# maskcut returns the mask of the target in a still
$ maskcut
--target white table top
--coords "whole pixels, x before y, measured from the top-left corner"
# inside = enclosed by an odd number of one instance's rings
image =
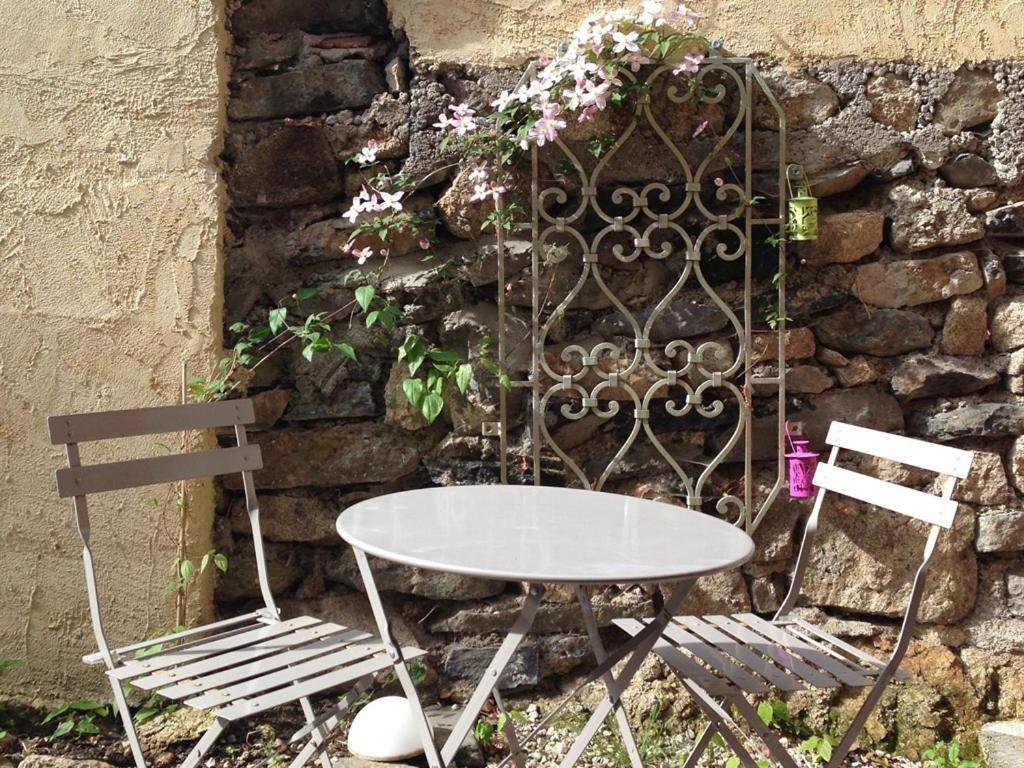
[[[745,532],[712,516],[659,502],[588,490],[527,486],[490,485],[431,488],[395,493],[357,503],[338,516],[337,528],[343,539],[366,553],[399,563],[439,571],[493,579],[547,583],[617,584],[663,581],[697,577],[738,567],[752,557],[755,545]]]

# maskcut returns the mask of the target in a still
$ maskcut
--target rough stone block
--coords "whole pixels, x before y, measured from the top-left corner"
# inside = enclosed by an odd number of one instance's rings
[[[951,355],[980,355],[984,353],[988,331],[987,296],[979,294],[955,296],[950,303],[943,327],[940,342],[940,352]]]
[[[986,451],[975,451],[974,459],[968,476],[958,484],[954,496],[956,500],[968,503],[988,505],[1003,504],[1012,501],[1013,495],[1001,457],[997,453]]]
[[[488,665],[499,647],[473,647],[461,644],[450,645],[444,661],[444,673],[455,679],[476,682],[481,679]],[[509,664],[495,683],[500,690],[511,690],[536,685],[540,682],[538,648],[531,644],[518,647],[513,655]]]
[[[911,86],[910,81],[906,78],[895,74],[887,73],[873,78],[868,82],[866,91],[870,105],[871,118],[882,124],[887,125],[899,131],[909,131],[916,125],[921,105],[921,97]]]
[[[988,768],[1020,768],[1024,761],[1024,720],[985,723],[981,728],[979,738],[985,759]]]
[[[845,309],[816,321],[812,327],[819,343],[845,353],[849,352],[887,357],[901,354],[930,346],[934,333],[930,324],[923,316],[906,310],[884,309],[870,312],[862,306]]]
[[[988,211],[985,218],[985,226],[989,234],[999,237],[1024,237],[1024,200]]]
[[[985,228],[981,221],[967,209],[967,194],[963,190],[928,186],[916,181],[899,182],[889,190],[889,198],[893,205],[891,239],[894,248],[900,252],[911,253],[937,247],[965,244],[982,238],[985,234]]]
[[[998,351],[1007,351],[1024,347],[1024,294],[1009,296],[1005,296],[993,301],[991,308],[990,335],[992,346]]]
[[[982,553],[1003,552],[1015,552],[1024,550],[1024,510],[1004,508],[982,510],[978,517],[978,525],[976,545],[977,551]]]
[[[335,526],[336,520],[344,507],[337,495],[331,492],[318,495],[300,493],[260,494],[260,526],[264,540],[280,542],[298,542],[310,544],[340,544]],[[239,498],[232,503],[228,516],[232,531],[242,535],[251,535],[250,521],[243,498]]]
[[[292,430],[261,434],[257,440],[263,453],[264,468],[253,474],[258,488],[279,489],[302,487],[325,487],[391,481],[412,473],[419,465],[422,442],[403,430],[382,423],[350,423],[305,430]],[[224,480],[226,487],[239,489],[242,481],[235,476],[228,476]]]
[[[863,302],[879,307],[894,308],[930,303],[958,295],[972,293],[982,287],[984,282],[977,258],[972,251],[945,254],[934,258],[872,263],[858,267],[853,287],[854,294]]]
[[[911,400],[934,397],[967,394],[981,390],[999,381],[1000,375],[989,365],[969,359],[945,358],[932,356],[916,355],[906,359],[893,371],[890,383],[895,395],[902,400]]]
[[[368,107],[376,94],[386,92],[387,87],[380,66],[372,62],[360,60],[347,60],[305,70],[294,70],[277,75],[256,77],[240,84],[228,107],[229,117],[234,120],[266,119],[293,116],[317,115],[341,109]]]
[[[388,33],[387,11],[383,3],[376,0],[253,0],[238,7],[231,15],[231,31],[236,36],[243,37],[266,32],[286,32],[297,29],[309,32],[343,31]]]
[[[947,161],[939,170],[939,174],[953,187],[971,188],[991,186],[997,185],[998,181],[995,170],[991,164],[980,156],[969,153],[962,153]]]
[[[935,117],[947,134],[952,135],[969,128],[991,121],[996,117],[999,103],[1003,97],[996,85],[991,73],[980,70],[974,70],[964,67],[958,71],[954,79],[940,100]]]
[[[889,511],[871,507],[831,494],[822,513],[820,526],[804,586],[805,600],[814,605],[892,617],[899,616],[905,611],[913,577],[920,563],[926,529],[923,523]],[[953,623],[967,616],[973,608],[977,586],[977,565],[973,549],[974,515],[970,507],[961,504],[952,528],[944,533],[934,556],[920,615],[923,622]]]
[[[858,210],[821,216],[819,223],[819,236],[817,240],[797,244],[797,253],[810,264],[817,265],[854,262],[874,252],[883,240],[884,215],[878,211]]]
[[[268,137],[241,153],[232,166],[228,179],[229,190],[235,206],[287,207],[329,201],[341,192],[341,176],[323,131],[319,126],[284,125]]]
[[[470,600],[491,597],[504,592],[505,582],[493,580],[477,579],[461,575],[425,570],[375,558],[371,562],[376,586],[381,590],[421,596],[436,600]],[[352,549],[346,549],[324,565],[325,576],[328,580],[343,583],[363,592],[363,583]]]
[[[1019,402],[979,402],[959,403],[943,402],[933,408],[916,410],[909,415],[908,424],[913,434],[928,439],[944,442],[967,437],[1001,437],[1016,436],[1024,432],[1024,406]]]

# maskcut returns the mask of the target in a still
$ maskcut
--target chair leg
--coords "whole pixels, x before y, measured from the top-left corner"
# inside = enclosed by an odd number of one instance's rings
[[[877,705],[885,691],[886,687],[896,672],[896,665],[891,664],[880,673],[874,685],[852,721],[839,745],[835,747],[826,768],[840,768],[848,753],[852,750],[870,715]]]
[[[492,690],[492,696],[499,711],[504,719],[504,723],[502,731],[509,746],[510,756],[514,765],[518,768],[526,768],[526,762],[524,753],[516,731],[515,725],[512,720],[497,687]]]
[[[126,697],[119,681],[112,677],[108,679],[112,688],[114,701],[117,706],[130,747],[137,768],[147,768],[146,763],[135,727],[131,711],[128,706]]]
[[[312,743],[318,746],[326,745],[326,740],[327,732],[322,725],[315,725],[317,719],[311,703],[307,697],[302,697],[300,701],[301,708],[308,724],[313,724],[313,730],[309,738]],[[320,764],[322,768],[334,768],[333,763],[325,748],[320,755]]]
[[[684,764],[683,768],[695,768],[710,744],[717,730],[710,721],[709,721],[693,745],[691,751]]]
[[[188,756],[181,764],[180,768],[196,768],[213,746],[229,722],[218,717],[191,751]]]

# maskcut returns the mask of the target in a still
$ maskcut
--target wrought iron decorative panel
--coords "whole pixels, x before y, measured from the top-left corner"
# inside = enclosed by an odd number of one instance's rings
[[[540,483],[549,456],[559,459],[567,482],[600,490],[614,483],[624,464],[635,460],[634,476],[660,464],[674,496],[691,509],[713,508],[750,532],[755,529],[782,487],[785,398],[785,121],[782,111],[751,60],[711,56],[693,77],[673,75],[672,66],[660,66],[642,78],[622,71],[628,96],[622,106],[601,112],[599,124],[568,125],[556,141],[532,152],[532,263],[528,277],[513,277],[499,297],[499,358],[508,355],[505,318],[509,303],[531,309],[531,370],[529,380],[513,383],[530,389],[531,405],[529,452],[534,483]],[[759,440],[773,440],[770,452],[761,444],[757,453],[774,457],[774,482],[755,495],[753,486],[755,387],[778,389],[773,403],[759,418]],[[777,371],[756,371],[753,352],[755,283],[773,299],[774,329],[762,323],[761,357],[776,361]],[[508,477],[507,397],[502,392],[502,480]],[[499,284],[506,286],[504,259],[499,259]],[[585,447],[574,457],[568,443]],[[506,253],[499,234],[498,253]]]

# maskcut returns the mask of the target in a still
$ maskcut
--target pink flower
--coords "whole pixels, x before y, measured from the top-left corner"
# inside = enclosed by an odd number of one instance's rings
[[[592,121],[599,110],[594,106],[589,106],[582,110],[581,110],[577,119],[580,123]]]
[[[506,187],[495,182],[489,184],[483,183],[475,185],[473,194],[470,199],[473,201],[481,201],[490,197],[496,202],[502,194],[507,191]]]
[[[713,181],[716,187],[721,187],[725,184],[724,180],[720,177],[715,177]]]
[[[373,256],[374,254],[373,250],[367,246],[367,247],[355,249],[351,249],[351,255],[356,259],[358,264],[361,265],[365,264],[367,260]]]
[[[627,57],[627,63],[629,64],[631,71],[635,73],[639,71],[641,67],[651,63],[651,59],[639,51],[630,53]]]
[[[556,139],[558,132],[566,127],[566,121],[559,118],[560,108],[557,104],[549,103],[542,106],[541,111],[541,116],[530,129],[529,136],[536,141],[537,145],[541,146]]]
[[[450,117],[444,113],[440,114],[434,126],[442,130],[453,130],[459,137],[478,129],[478,125],[475,120],[476,112],[465,103],[450,105],[448,110],[452,113]]]
[[[708,126],[708,120],[703,120],[697,127],[693,133],[691,138],[696,138],[703,133]]]
[[[701,64],[706,56],[698,50],[694,49],[684,55],[682,62],[673,69],[673,74],[678,75],[684,72],[691,73],[697,73]]]
[[[418,240],[419,247],[423,250],[429,250],[431,245],[430,241],[427,237],[423,237]]]

